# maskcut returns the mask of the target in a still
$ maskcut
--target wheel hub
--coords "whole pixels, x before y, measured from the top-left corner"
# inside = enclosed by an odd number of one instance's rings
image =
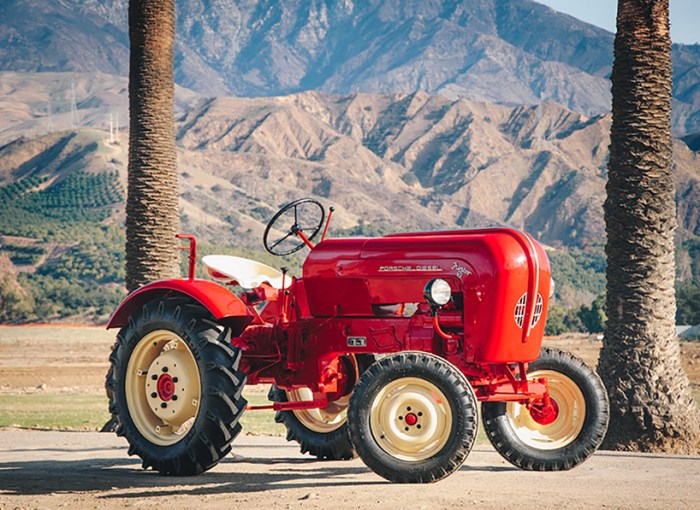
[[[175,393],[175,385],[173,379],[171,375],[167,373],[163,373],[159,378],[157,384],[157,393],[159,398],[164,401],[170,401],[173,397]]]
[[[406,415],[405,419],[405,423],[410,426],[412,426],[416,425],[418,421],[418,417],[413,413],[410,413]]]
[[[586,402],[583,394],[574,381],[562,373],[551,370],[539,370],[528,375],[534,379],[546,378],[549,391],[549,400],[545,397],[527,406],[513,401],[506,404],[506,413],[516,436],[527,445],[542,450],[555,450],[572,443],[577,437],[583,428],[586,416]]]
[[[559,412],[559,407],[557,403],[554,399],[550,398],[550,404],[548,405],[541,403],[537,403],[531,406],[529,410],[531,416],[534,421],[541,425],[548,425],[554,422],[558,418]]]
[[[372,431],[380,447],[395,458],[409,462],[417,462],[429,458],[441,449],[447,441],[452,422],[452,415],[450,407],[445,405],[446,400],[443,393],[432,383],[419,378],[408,377],[395,380],[385,386],[373,400],[370,418]]]
[[[186,352],[178,349],[165,350],[152,361],[146,377],[145,392],[153,414],[165,422],[171,424],[179,424],[193,415],[193,406],[197,407],[197,388],[187,384],[188,378],[188,368],[191,363]]]

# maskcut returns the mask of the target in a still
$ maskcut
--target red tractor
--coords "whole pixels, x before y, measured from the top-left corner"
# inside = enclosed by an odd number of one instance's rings
[[[572,354],[541,346],[552,282],[547,257],[542,247],[527,234],[506,228],[398,234],[375,238],[325,239],[333,209],[326,220],[323,205],[309,198],[286,204],[270,221],[264,233],[264,245],[271,254],[287,255],[306,247],[311,248],[298,277],[251,260],[227,256],[203,257],[212,278],[244,290],[237,294],[216,282],[193,278],[197,244],[189,235],[189,278],[160,281],[142,287],[128,296],[111,318],[108,328],[121,327],[112,355],[108,386],[111,390],[110,409],[117,424],[117,434],[124,436],[145,466],[172,475],[194,475],[213,467],[230,451],[232,441],[240,431],[239,417],[250,408],[242,395],[244,384],[272,384],[269,397],[277,418],[288,429],[287,439],[299,442],[302,450],[323,459],[351,459],[356,453],[374,472],[393,482],[434,482],[452,473],[464,462],[476,438],[479,401],[483,426],[492,445],[508,461],[525,470],[567,470],[584,461],[598,448],[606,431],[609,412],[605,389],[595,372]],[[320,243],[311,243],[323,228]]]

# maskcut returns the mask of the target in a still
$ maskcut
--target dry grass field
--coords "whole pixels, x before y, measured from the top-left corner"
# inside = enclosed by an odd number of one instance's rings
[[[105,374],[108,366],[108,358],[116,333],[99,327],[52,325],[48,326],[0,326],[0,427],[16,426],[32,428],[83,430],[98,430],[108,419],[107,402],[103,387]],[[594,366],[601,344],[593,335],[568,335],[546,340],[546,344],[558,347],[575,353]],[[284,435],[283,426],[274,423],[272,411],[247,412],[243,418],[244,431],[249,434]],[[683,364],[691,380],[696,399],[700,400],[700,342],[683,342]],[[267,403],[267,386],[248,386],[245,394],[251,404],[260,405]]]

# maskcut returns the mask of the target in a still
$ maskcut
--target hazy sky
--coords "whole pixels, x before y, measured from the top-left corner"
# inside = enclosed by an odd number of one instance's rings
[[[571,15],[586,22],[599,26],[614,33],[616,16],[617,0],[536,0],[540,3],[548,5],[557,10]],[[700,43],[700,0],[670,0],[670,11],[671,33],[673,42],[689,44]]]

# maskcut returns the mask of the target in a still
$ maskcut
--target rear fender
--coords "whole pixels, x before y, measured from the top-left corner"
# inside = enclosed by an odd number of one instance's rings
[[[217,321],[233,328],[233,335],[239,335],[253,319],[253,315],[242,301],[233,293],[224,287],[208,280],[196,279],[174,279],[159,281],[143,286],[130,294],[119,306],[110,318],[107,329],[125,326],[128,322],[128,317],[146,303],[160,298],[180,295],[189,297],[196,301],[210,311]]]

